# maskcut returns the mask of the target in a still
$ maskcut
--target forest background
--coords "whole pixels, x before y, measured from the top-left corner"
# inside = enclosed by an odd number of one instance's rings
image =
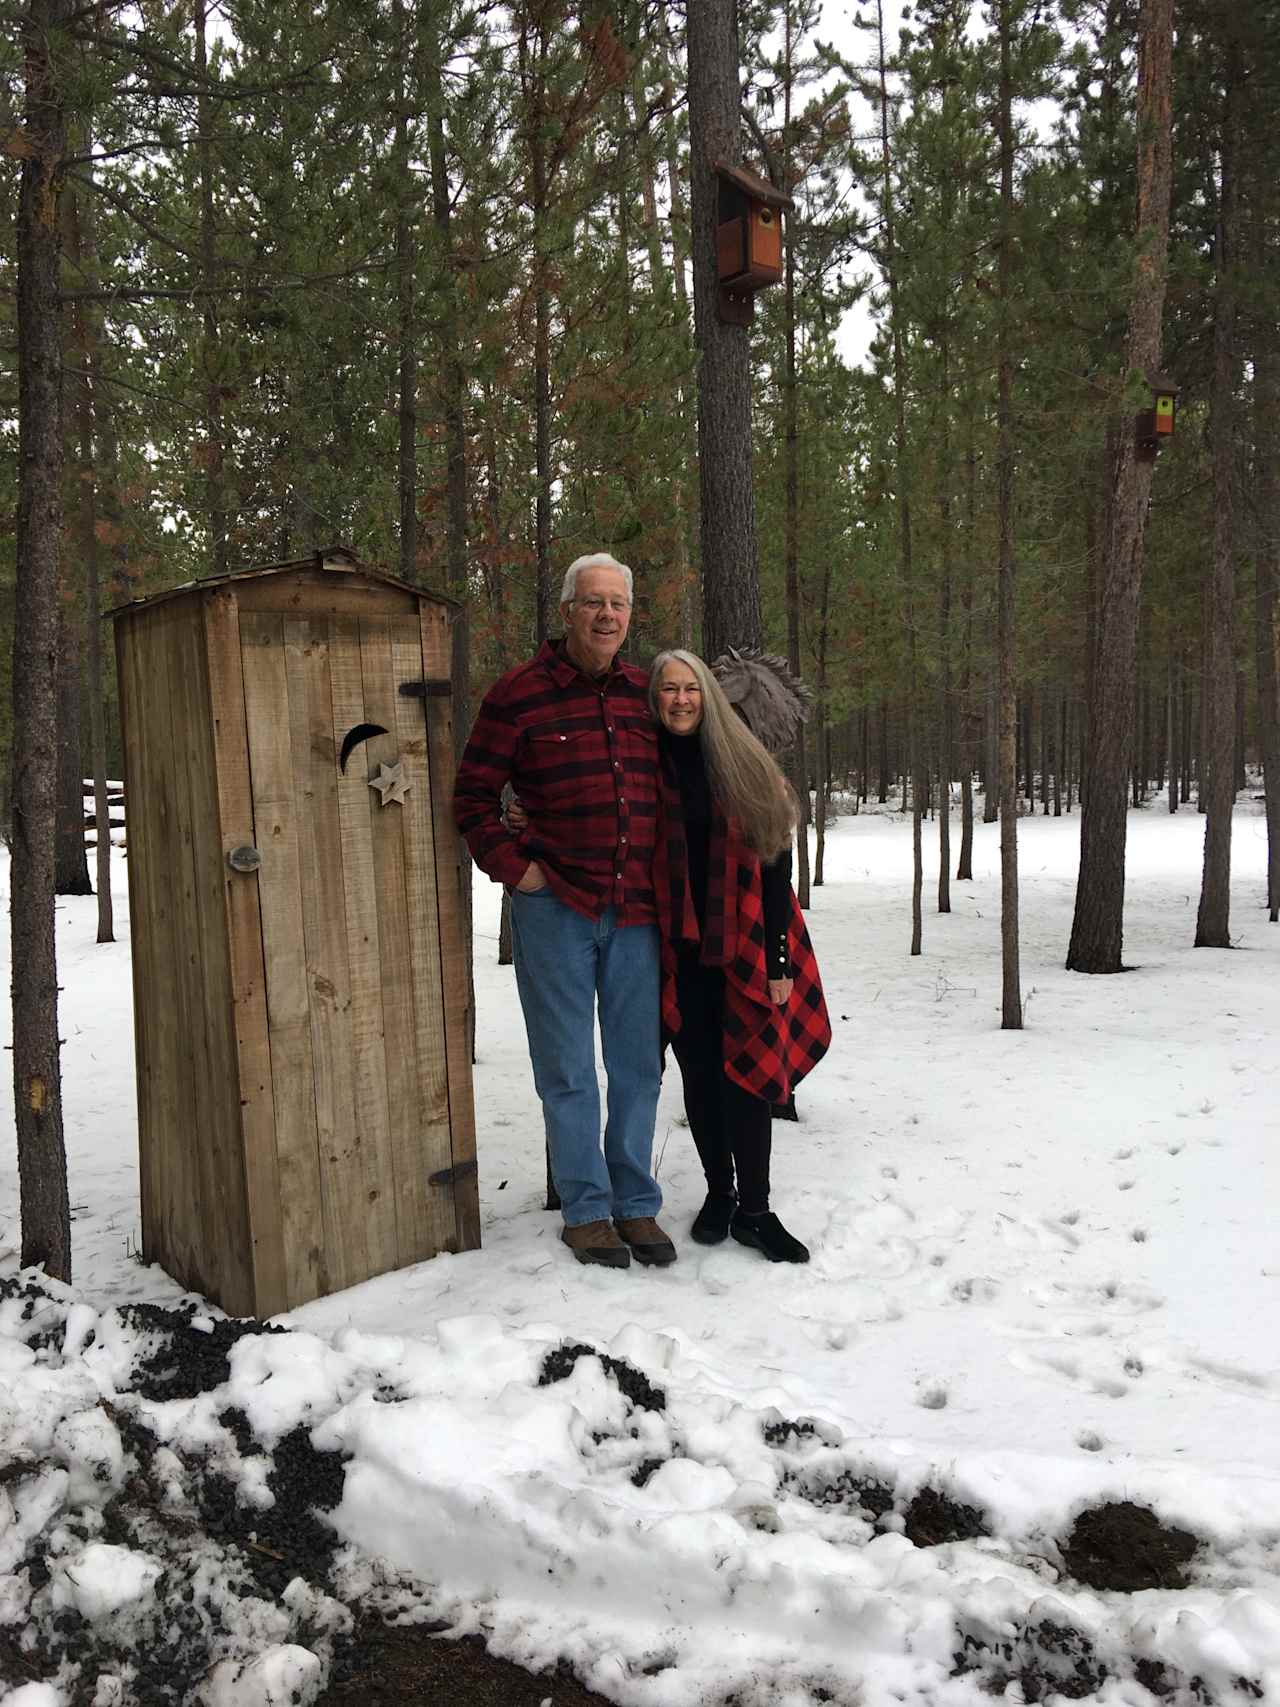
[[[0,227],[6,456],[0,459],[0,776],[36,737],[14,727],[9,675],[32,647],[19,616],[18,370],[24,337],[18,258],[34,155],[61,139],[47,183],[61,410],[42,424],[28,396],[23,431],[55,432],[64,455],[58,547],[58,889],[87,889],[80,779],[121,771],[110,648],[101,649],[99,609],[186,581],[350,544],[363,561],[458,598],[454,717],[464,733],[478,693],[552,629],[560,572],[580,551],[609,548],[637,574],[631,654],[704,640],[684,7],[645,0],[364,0],[5,2],[0,85],[6,207]],[[1228,730],[1227,805],[1253,763],[1267,775],[1272,918],[1280,904],[1280,765],[1276,708],[1280,291],[1280,5],[1274,0],[1179,0],[1164,122],[1143,105],[1138,63],[1173,0],[919,0],[890,34],[878,2],[842,15],[834,43],[817,0],[739,0],[742,159],[791,197],[783,287],[760,295],[752,331],[754,479],[762,634],[814,687],[817,705],[796,769],[814,789],[817,882],[829,789],[940,811],[939,909],[967,870],[975,800],[994,819],[1002,715],[1023,810],[1069,811],[1089,785],[1090,728],[1117,722],[1132,801],[1163,787],[1169,810],[1204,802],[1213,744]],[[1135,273],[1151,245],[1140,162],[1153,132],[1167,137],[1168,238],[1155,321],[1161,371],[1176,389],[1176,431],[1153,465],[1133,579],[1136,633],[1116,720],[1114,658],[1100,671],[1118,504],[1132,500],[1116,471],[1156,377],[1134,364]],[[859,365],[844,354],[855,306],[872,331]],[[952,783],[959,787],[959,849],[949,844]]]

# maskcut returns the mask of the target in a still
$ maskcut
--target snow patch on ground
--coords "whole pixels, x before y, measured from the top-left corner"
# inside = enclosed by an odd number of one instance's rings
[[[165,1630],[177,1617],[160,1539],[107,1535],[143,1454],[157,1496],[199,1523],[230,1499],[229,1536],[273,1521],[282,1463],[299,1451],[342,1455],[333,1575],[245,1583],[229,1538],[189,1562],[224,1649],[201,1684],[204,1706],[314,1699],[332,1659],[342,1601],[367,1596],[408,1618],[443,1620],[535,1668],[567,1657],[588,1684],[622,1703],[800,1703],[831,1699],[975,1704],[1030,1679],[1097,1702],[1280,1700],[1279,1262],[1269,1210],[1280,1186],[1280,934],[1261,909],[1266,827],[1242,804],[1233,845],[1235,951],[1192,949],[1203,823],[1193,811],[1130,813],[1125,977],[1087,979],[1062,970],[1074,891],[1078,819],[1025,818],[1020,827],[1025,1031],[999,1031],[998,845],[994,827],[978,827],[973,884],[952,884],[952,914],[926,917],[924,957],[908,956],[910,823],[895,814],[847,816],[834,826],[809,918],[836,1031],[831,1055],[800,1091],[801,1124],[775,1127],[774,1206],[815,1253],[807,1269],[774,1268],[740,1247],[698,1248],[685,1235],[703,1194],[672,1070],[663,1089],[656,1154],[680,1261],[662,1272],[578,1267],[540,1206],[543,1143],[510,970],[496,967],[497,889],[477,880],[477,1102],[484,1250],[439,1259],[294,1311],[287,1332],[237,1338],[214,1390],[173,1398],[139,1396],[137,1370],[154,1337],[122,1307],[146,1299],[172,1308],[184,1295],[159,1271],[140,1266],[128,944],[97,946],[93,899],[59,905],[64,1083],[77,1268],[75,1291],[19,1278],[13,1158],[0,1174],[0,1536],[0,1639],[17,1641],[36,1613]],[[1200,1542],[1183,1588],[1092,1589],[1066,1573],[1063,1550],[1077,1518],[1109,1501],[1147,1507]],[[70,1699],[65,1680],[0,1675],[5,1707],[48,1707]],[[200,1301],[190,1345],[218,1316]]]

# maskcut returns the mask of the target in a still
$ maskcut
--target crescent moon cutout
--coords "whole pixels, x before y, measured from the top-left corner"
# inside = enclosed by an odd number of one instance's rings
[[[340,771],[344,774],[350,754],[359,743],[365,740],[388,732],[384,727],[375,723],[361,723],[351,729],[343,739],[339,757]]]

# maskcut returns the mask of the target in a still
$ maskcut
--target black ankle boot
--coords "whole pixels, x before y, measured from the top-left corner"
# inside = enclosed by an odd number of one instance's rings
[[[769,1211],[751,1215],[738,1210],[732,1219],[729,1230],[736,1241],[760,1251],[772,1262],[807,1263],[810,1259],[810,1253],[807,1247],[789,1233],[775,1214]]]
[[[709,1192],[692,1225],[691,1236],[694,1241],[706,1245],[718,1244],[726,1239],[737,1205],[736,1195],[731,1192],[726,1194]]]

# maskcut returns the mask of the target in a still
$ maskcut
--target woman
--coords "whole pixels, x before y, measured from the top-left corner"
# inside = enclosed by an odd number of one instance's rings
[[[739,718],[705,662],[685,650],[663,651],[653,663],[649,697],[660,727],[663,817],[653,875],[664,955],[663,1024],[681,1070],[689,1124],[706,1175],[707,1197],[691,1228],[694,1241],[714,1245],[730,1235],[775,1262],[808,1262],[809,1252],[769,1209],[772,1104],[786,1102],[797,1081],[825,1054],[831,1034],[809,938],[790,887],[791,838],[797,816],[795,801],[778,766]]]

